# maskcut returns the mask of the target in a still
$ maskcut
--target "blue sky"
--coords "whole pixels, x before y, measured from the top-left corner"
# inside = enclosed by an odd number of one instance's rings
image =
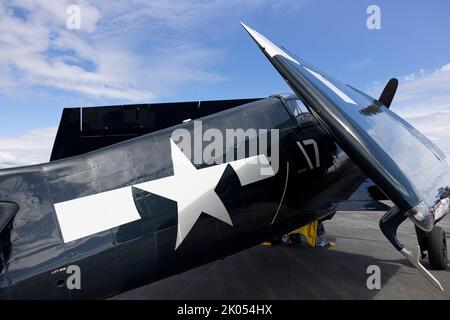
[[[255,97],[264,97],[274,93],[290,91],[238,23],[242,21],[331,75],[376,96],[389,78],[394,76],[400,79],[399,93],[393,108],[450,153],[450,145],[444,137],[445,131],[436,129],[450,122],[450,2],[445,0],[424,1],[278,0],[153,1],[136,0],[118,2],[83,0],[38,1],[30,0],[0,0],[0,151],[0,165],[7,166],[39,162],[47,160],[63,106],[78,106]],[[81,12],[81,30],[69,30],[66,26],[67,17],[66,8],[72,4],[79,5]],[[381,8],[381,30],[369,30],[366,26],[367,8],[372,3]]]

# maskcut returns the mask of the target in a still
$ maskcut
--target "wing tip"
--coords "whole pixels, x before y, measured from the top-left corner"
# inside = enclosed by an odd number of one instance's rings
[[[248,30],[249,28],[244,22],[240,21],[239,22],[244,29]]]
[[[252,39],[253,39],[263,52],[264,52],[271,58],[277,55],[280,55],[300,65],[301,63],[286,52],[263,35],[257,31],[249,27],[241,21],[240,22],[242,26],[248,33]]]
[[[254,30],[244,23],[245,22],[240,21],[239,22],[241,25],[254,40],[256,40],[255,37],[255,30]]]

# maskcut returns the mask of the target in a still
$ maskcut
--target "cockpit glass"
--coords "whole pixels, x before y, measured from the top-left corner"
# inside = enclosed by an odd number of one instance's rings
[[[317,123],[313,116],[312,115],[308,110],[302,101],[298,99],[290,99],[285,101],[288,108],[289,113],[294,117],[299,125],[306,126],[316,125]]]
[[[297,117],[302,113],[302,111],[299,104],[296,102],[300,102],[301,104],[300,100],[299,100],[293,99],[295,100],[287,100],[287,102],[286,102],[290,113],[291,113],[292,116]]]

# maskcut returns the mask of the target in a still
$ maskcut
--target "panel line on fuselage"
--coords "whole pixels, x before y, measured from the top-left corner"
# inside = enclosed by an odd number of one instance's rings
[[[271,225],[275,222],[275,218],[276,219],[279,212],[284,201],[285,196],[287,189],[287,187],[289,179],[289,162],[287,162],[286,173],[286,179],[284,188],[281,200],[280,201],[279,205],[273,219],[271,223]]]

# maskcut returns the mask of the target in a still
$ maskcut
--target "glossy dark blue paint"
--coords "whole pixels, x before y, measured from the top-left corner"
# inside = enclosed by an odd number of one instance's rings
[[[449,206],[441,202],[443,190],[450,185],[450,168],[441,150],[403,119],[375,99],[355,89],[336,80],[299,59],[295,62],[282,55],[271,56],[261,48],[270,61],[314,115],[332,134],[338,143],[350,157],[385,193],[403,213],[407,214],[417,226],[426,231],[431,231],[432,227],[442,216],[435,215],[439,205],[447,215]],[[347,97],[350,103],[344,99],[316,76],[312,72],[323,77]]]
[[[183,123],[82,155],[35,166],[0,171],[0,201],[10,201],[18,204],[20,209],[1,234],[1,249],[4,265],[0,274],[0,297],[16,299],[62,299],[103,298],[171,275],[248,248],[277,235],[334,213],[339,203],[345,200],[365,177],[336,144],[326,130],[315,122],[300,122],[287,112],[285,99],[273,96],[201,118],[204,128],[216,128],[224,132],[227,128],[280,129],[280,167],[275,177],[242,187],[235,172],[228,166],[215,190],[228,210],[234,226],[230,226],[208,215],[202,215],[178,249],[174,250],[177,231],[177,209],[174,201],[134,188],[133,198],[142,219],[68,243],[63,242],[53,204],[172,175],[169,139],[177,127],[193,131],[193,123]],[[319,167],[310,169],[296,142],[312,138],[318,143],[321,162]],[[79,265],[82,273],[82,290],[69,290],[63,284],[68,276],[64,268],[72,264]],[[288,178],[286,195],[275,220],[272,224],[283,193]],[[314,158],[314,150],[307,149],[309,156]]]

